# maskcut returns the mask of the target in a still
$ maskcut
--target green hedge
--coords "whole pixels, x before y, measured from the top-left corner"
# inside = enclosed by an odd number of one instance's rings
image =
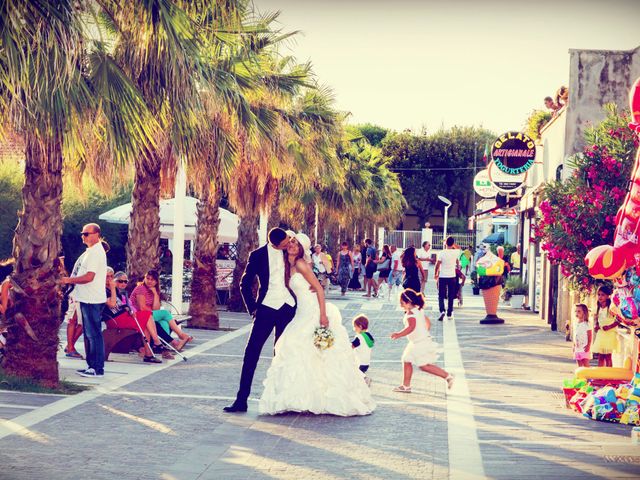
[[[92,189],[86,189],[84,199],[76,192],[66,195],[63,201],[63,210],[64,224],[62,240],[66,267],[70,272],[76,259],[81,255],[85,248],[81,240],[80,235],[83,225],[94,222],[100,224],[103,236],[111,248],[107,256],[109,265],[116,270],[124,270],[126,265],[126,257],[125,246],[127,239],[128,226],[103,222],[98,219],[99,215],[122,204],[132,201],[130,190],[122,190],[114,193],[114,197],[107,197]]]
[[[66,183],[62,206],[64,222],[62,242],[67,269],[71,269],[78,256],[85,250],[79,234],[84,224],[94,222],[100,223],[104,237],[110,245],[111,249],[107,256],[110,266],[117,270],[125,268],[126,262],[125,246],[127,239],[127,225],[111,224],[97,220],[99,215],[121,204],[130,202],[131,194],[130,187],[115,191],[110,197],[99,193],[95,187],[88,183],[81,192]],[[24,177],[21,167],[16,164],[0,163],[0,259],[11,256],[13,236],[17,223],[17,213],[21,208],[21,189]]]
[[[0,259],[9,258],[12,254],[12,243],[15,230],[17,223],[17,213],[21,208],[21,189],[24,177],[21,167],[17,164],[6,164],[0,163]]]

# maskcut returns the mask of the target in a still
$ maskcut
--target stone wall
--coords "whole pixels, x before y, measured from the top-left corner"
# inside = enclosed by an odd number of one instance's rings
[[[567,124],[565,144],[565,155],[569,156],[581,151],[583,146],[583,132],[589,123],[597,123],[605,117],[601,106],[608,103],[614,103],[623,108],[628,108],[628,95],[631,85],[640,75],[640,47],[631,51],[583,50],[573,49],[569,51],[570,55],[570,66],[569,99],[567,110]],[[565,167],[564,178],[569,173]]]

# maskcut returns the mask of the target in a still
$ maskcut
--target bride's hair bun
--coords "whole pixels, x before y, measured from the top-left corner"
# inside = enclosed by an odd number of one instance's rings
[[[418,308],[422,309],[426,303],[424,295],[413,290],[408,288],[403,291],[401,295],[401,299],[405,302],[407,302],[417,306]]]

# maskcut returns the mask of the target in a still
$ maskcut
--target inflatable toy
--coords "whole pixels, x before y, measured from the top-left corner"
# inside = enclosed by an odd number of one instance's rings
[[[594,278],[605,279],[614,279],[619,277],[626,269],[637,265],[637,257],[640,253],[639,237],[640,233],[640,148],[636,154],[635,162],[630,181],[630,187],[625,199],[616,216],[616,227],[613,246],[609,245],[602,245],[593,249],[586,255],[585,260],[589,272]],[[640,135],[640,78],[635,81],[631,89],[629,99],[632,118],[629,128]]]

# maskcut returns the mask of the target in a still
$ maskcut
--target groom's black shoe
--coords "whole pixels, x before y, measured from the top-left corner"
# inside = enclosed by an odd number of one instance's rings
[[[230,405],[223,408],[224,411],[228,413],[238,413],[243,412],[241,413],[247,412],[247,402],[243,403],[238,401],[235,401],[234,403]]]

